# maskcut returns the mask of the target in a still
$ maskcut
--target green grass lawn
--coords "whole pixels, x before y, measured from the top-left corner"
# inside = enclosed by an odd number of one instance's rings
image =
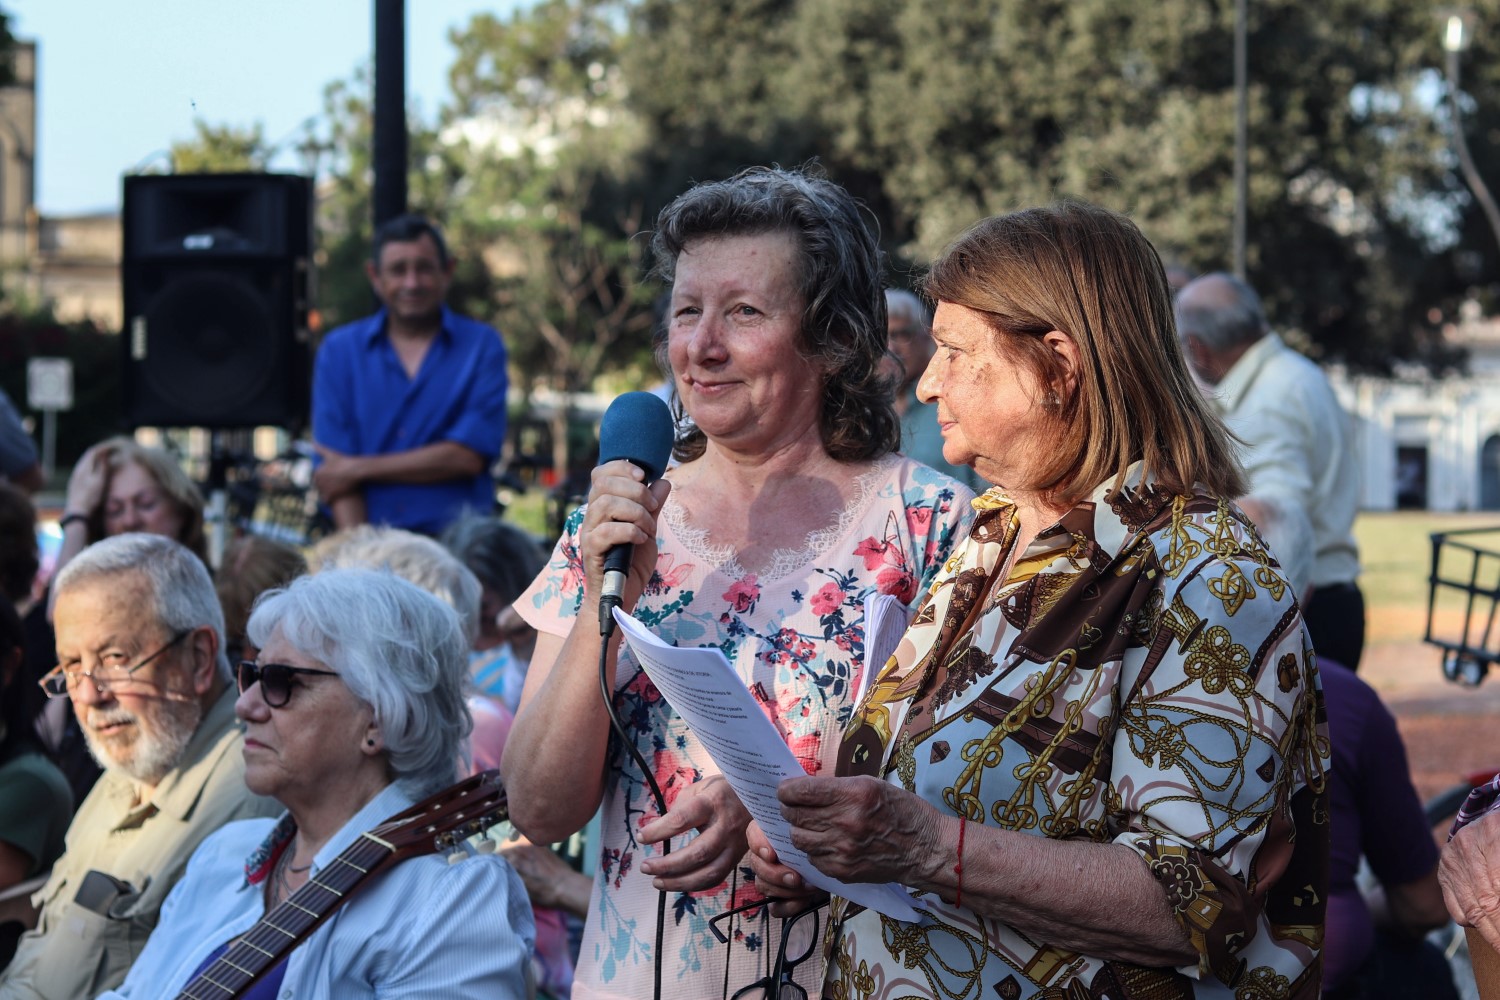
[[[1427,609],[1431,555],[1430,533],[1442,530],[1495,527],[1496,531],[1471,537],[1476,546],[1500,552],[1500,512],[1470,513],[1372,512],[1360,514],[1354,527],[1362,565],[1360,583],[1366,602],[1370,641],[1421,639]],[[1446,556],[1439,574],[1445,579],[1468,574],[1468,561],[1454,553]],[[1480,579],[1493,586],[1500,572],[1500,558],[1483,560]],[[1439,608],[1457,611],[1462,609],[1462,599],[1455,591],[1440,591]]]
[[[550,542],[556,541],[546,523],[546,490],[540,487],[533,487],[524,493],[518,494],[506,508],[504,519]]]

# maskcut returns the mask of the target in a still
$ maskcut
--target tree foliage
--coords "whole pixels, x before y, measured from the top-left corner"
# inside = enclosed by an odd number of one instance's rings
[[[1234,103],[1232,0],[937,0],[543,0],[503,17],[483,13],[452,33],[451,95],[431,120],[410,119],[411,205],[444,223],[459,267],[453,305],[503,329],[523,391],[588,389],[613,370],[649,371],[649,298],[643,236],[659,208],[693,182],[724,177],[747,164],[820,162],[871,209],[900,281],[979,217],[1072,195],[1131,213],[1168,257],[1198,272],[1230,265]],[[1263,292],[1276,323],[1312,353],[1376,370],[1413,357],[1439,367],[1454,360],[1438,334],[1465,297],[1496,303],[1500,248],[1456,172],[1434,8],[1419,0],[1262,0],[1250,6],[1249,279]],[[370,138],[369,75],[330,85],[322,118],[303,146],[320,154],[320,304],[329,323],[348,320],[371,307],[362,266],[369,250]],[[1465,56],[1464,126],[1482,171],[1500,164],[1500,38],[1500,0],[1482,0],[1476,48]],[[260,134],[201,128],[192,153],[203,163],[266,163]]]
[[[917,263],[927,259],[970,223],[986,215],[1071,195],[1131,213],[1163,251],[1195,270],[1228,268],[1233,207],[1233,4],[1227,0],[1037,0],[1023,4],[991,0],[913,5],[894,0],[642,0],[635,9],[629,83],[658,143],[679,150],[726,134],[762,147],[749,161],[799,160],[813,152],[883,216],[887,241]],[[1320,352],[1372,368],[1434,348],[1434,301],[1457,291],[1439,216],[1464,211],[1433,102],[1433,71],[1441,56],[1431,6],[1413,0],[1303,4],[1288,0],[1264,0],[1250,6],[1250,278],[1264,293],[1276,317]]]
[[[192,139],[174,143],[170,148],[170,158],[173,171],[179,173],[199,173],[248,172],[263,171],[276,151],[265,139],[263,127],[260,123],[244,128],[229,125],[219,126],[213,125],[200,118],[194,121],[195,134]]]

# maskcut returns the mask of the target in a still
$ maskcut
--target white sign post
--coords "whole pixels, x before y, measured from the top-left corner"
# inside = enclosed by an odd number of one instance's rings
[[[55,466],[56,413],[73,408],[73,366],[69,358],[31,358],[28,364],[28,407],[43,412],[43,473],[50,480]]]

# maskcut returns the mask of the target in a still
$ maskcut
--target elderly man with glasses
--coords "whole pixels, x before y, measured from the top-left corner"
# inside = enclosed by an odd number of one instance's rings
[[[11,965],[0,975],[0,998],[45,998],[51,1000],[91,997],[120,984],[157,922],[159,909],[200,841],[228,821],[276,814],[276,803],[249,794],[244,783],[243,736],[234,714],[235,692],[223,646],[223,617],[214,587],[201,561],[187,549],[166,537],[131,533],[97,542],[63,569],[56,581],[55,626],[59,664],[40,681],[48,696],[70,698],[84,735],[104,774],[79,809],[66,835],[67,849],[34,901],[41,907],[37,928],[23,937]]]

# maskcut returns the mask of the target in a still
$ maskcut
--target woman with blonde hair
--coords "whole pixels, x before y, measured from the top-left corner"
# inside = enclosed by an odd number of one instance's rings
[[[976,517],[845,731],[834,775],[789,779],[777,790],[795,842],[823,873],[849,882],[900,882],[918,901],[919,921],[907,924],[835,899],[825,919],[832,929],[825,996],[871,999],[999,996],[1316,999],[1328,874],[1327,738],[1315,660],[1292,586],[1234,501],[1244,484],[1227,432],[1195,387],[1177,341],[1167,280],[1154,248],[1126,217],[1083,203],[1066,203],[982,220],[935,262],[924,287],[937,304],[933,331],[938,347],[917,388],[936,407],[949,462],[972,464],[994,487],[976,502]],[[816,899],[753,827],[750,838],[758,885],[804,914]]]

